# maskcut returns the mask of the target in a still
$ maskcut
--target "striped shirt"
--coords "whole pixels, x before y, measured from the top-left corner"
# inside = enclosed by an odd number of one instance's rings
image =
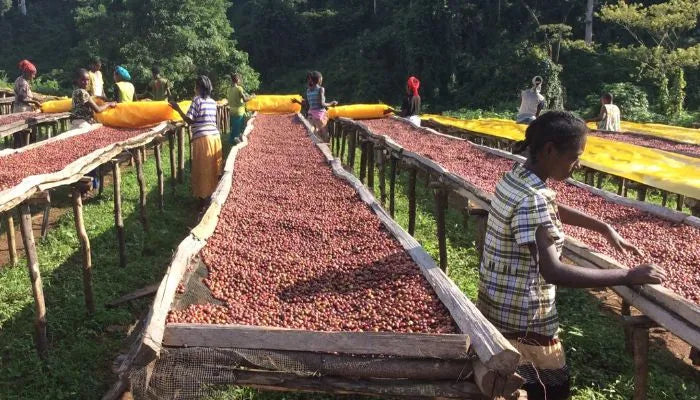
[[[218,135],[219,131],[217,125],[217,102],[210,97],[205,99],[197,95],[193,100],[191,105],[187,112],[187,117],[193,120],[193,124],[191,126],[193,135],[191,139],[196,139],[204,136],[213,135]]]
[[[314,87],[307,89],[307,101],[309,105],[309,110],[314,110],[323,109],[321,102],[321,93],[322,87],[318,87],[314,86]]]
[[[561,255],[565,237],[555,201],[556,193],[548,187],[535,173],[516,163],[510,172],[506,173],[497,185],[489,214],[482,262],[480,268],[478,307],[487,319],[504,334],[535,334],[555,338],[558,328],[558,317],[555,305],[555,286],[544,281],[527,245],[535,243],[535,231],[541,224],[555,242],[557,252]]]

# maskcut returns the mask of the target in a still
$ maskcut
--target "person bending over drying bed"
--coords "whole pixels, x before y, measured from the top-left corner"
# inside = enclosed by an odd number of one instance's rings
[[[418,92],[420,86],[420,82],[416,77],[412,76],[408,78],[406,90],[406,95],[404,98],[401,109],[400,116],[409,120],[414,125],[419,127],[421,124],[420,114],[421,110],[421,98]]]
[[[14,94],[15,98],[12,104],[12,112],[15,113],[32,111],[36,108],[40,107],[40,102],[35,99],[31,90],[31,86],[30,82],[34,79],[37,73],[36,67],[29,60],[22,60],[18,65],[21,75],[14,81]]]
[[[72,104],[69,118],[73,129],[86,127],[95,122],[94,114],[103,112],[105,110],[116,106],[115,102],[109,102],[102,105],[98,105],[89,94],[87,90],[90,78],[86,69],[81,68],[76,71],[74,79],[75,88],[72,94]]]
[[[177,102],[171,101],[170,106],[180,114],[184,121],[192,127],[192,165],[191,178],[193,194],[199,199],[199,208],[200,217],[205,210],[216,187],[222,172],[223,165],[222,146],[220,135],[217,125],[217,103],[211,96],[213,88],[211,82],[207,76],[201,75],[195,81],[195,96],[186,114],[182,110]]]
[[[522,356],[517,372],[526,380],[524,388],[528,393],[528,398],[552,400],[569,398],[569,375],[562,346],[557,335],[559,325],[555,301],[556,285],[578,288],[604,287],[622,285],[658,284],[665,280],[665,272],[649,263],[629,270],[597,270],[566,264],[560,260],[565,239],[563,224],[578,226],[603,236],[619,251],[629,251],[639,254],[639,250],[627,242],[609,225],[566,206],[556,204],[556,193],[546,185],[548,180],[561,181],[567,179],[579,164],[579,158],[585,148],[588,129],[583,121],[568,112],[553,111],[543,114],[527,127],[525,140],[516,144],[513,152],[526,152],[528,158],[524,164],[517,163],[497,184],[489,215],[482,261],[480,267],[478,306],[484,315],[509,340]]]

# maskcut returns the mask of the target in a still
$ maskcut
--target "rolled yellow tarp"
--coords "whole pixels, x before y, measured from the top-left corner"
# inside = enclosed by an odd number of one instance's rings
[[[384,104],[354,104],[352,105],[346,105],[333,107],[329,108],[328,113],[329,118],[332,119],[342,117],[359,120],[364,119],[373,119],[386,117],[390,112],[390,107]]]
[[[651,123],[640,123],[621,121],[621,132],[628,133],[638,134],[655,137],[676,142],[696,145],[700,145],[700,129],[689,128]],[[596,123],[588,123],[590,129],[597,129]]]
[[[657,188],[691,197],[696,199],[700,199],[700,159],[598,137],[590,136],[584,153],[581,158],[581,165],[638,182]],[[500,119],[460,120],[455,118],[432,115],[422,115],[423,119],[433,120],[444,125],[451,126],[487,135],[514,140],[523,140],[527,125],[517,124],[513,121]]]
[[[56,113],[69,112],[72,107],[72,99],[65,97],[63,98],[57,99],[45,102],[41,104],[41,111],[44,113]]]
[[[140,128],[154,125],[166,121],[182,121],[180,115],[174,110],[170,106],[167,101],[145,101],[143,102],[119,103],[116,107],[108,109],[100,113],[95,114],[96,120],[106,126],[121,128]],[[192,101],[178,102],[182,110],[186,113]]]
[[[301,102],[303,98],[299,95],[257,95],[245,104],[248,111],[256,111],[264,114],[287,113],[297,113],[301,111],[301,105],[291,101],[294,100]]]

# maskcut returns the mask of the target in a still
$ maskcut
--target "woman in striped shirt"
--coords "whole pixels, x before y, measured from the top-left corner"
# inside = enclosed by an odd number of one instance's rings
[[[207,76],[201,75],[195,81],[195,97],[186,114],[182,110],[176,102],[172,101],[169,105],[180,114],[185,122],[191,126],[192,132],[191,144],[192,148],[192,176],[191,180],[193,193],[200,201],[200,213],[205,210],[218,183],[223,168],[222,146],[219,131],[216,124],[217,108],[217,103],[211,96],[213,88],[211,82]]]

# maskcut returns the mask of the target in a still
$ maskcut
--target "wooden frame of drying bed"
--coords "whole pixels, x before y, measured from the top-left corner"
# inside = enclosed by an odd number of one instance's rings
[[[233,147],[227,159],[223,176],[212,198],[212,202],[201,222],[179,246],[159,288],[138,348],[133,349],[121,368],[121,379],[127,381],[130,368],[145,368],[151,371],[162,352],[177,347],[182,349],[211,348],[236,350],[259,349],[282,356],[304,361],[305,365],[315,365],[314,372],[323,376],[305,377],[257,364],[236,370],[236,383],[276,390],[327,391],[337,393],[355,393],[420,397],[480,398],[512,394],[523,382],[514,372],[519,361],[519,354],[501,334],[480,314],[476,308],[435,263],[420,245],[397,224],[358,180],[343,169],[340,161],[334,158],[328,146],[320,142],[305,119],[297,114],[315,145],[330,165],[334,175],[354,188],[364,203],[371,208],[386,228],[400,243],[418,265],[440,299],[449,311],[462,333],[454,334],[433,334],[342,332],[322,332],[255,326],[195,324],[166,324],[167,315],[175,299],[177,287],[183,279],[187,281],[198,260],[198,254],[214,231],[221,210],[231,190],[236,159],[239,151],[246,146],[255,122],[255,117],[248,123],[241,143]],[[360,370],[333,370],[320,360],[347,360],[380,363],[380,371],[371,376]],[[365,378],[391,378],[399,381],[381,383]]]

